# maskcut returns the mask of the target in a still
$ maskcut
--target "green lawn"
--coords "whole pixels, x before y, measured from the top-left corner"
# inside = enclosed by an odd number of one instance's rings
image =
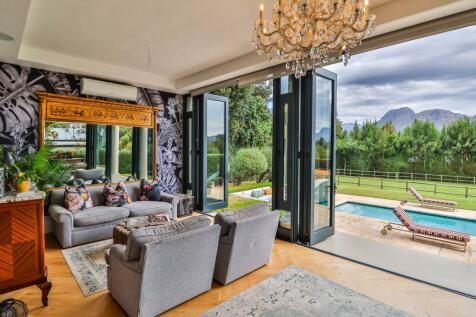
[[[242,184],[238,186],[234,186],[231,182],[229,185],[229,193],[233,193],[238,192],[249,190],[257,188],[266,187],[271,187],[272,185],[272,183],[270,182],[266,182],[258,183],[251,181],[244,181],[246,182],[242,182]]]
[[[229,195],[229,201],[228,208],[225,209],[215,210],[215,212],[219,212],[235,210],[247,207],[253,205],[263,203],[261,201],[253,199],[249,199],[232,195]],[[229,187],[229,194],[258,188],[265,187],[271,187],[272,183],[268,182],[257,183],[252,181],[247,181],[242,183],[242,184],[238,186],[233,186],[230,182]]]
[[[418,181],[394,180],[384,179],[383,184],[385,189],[381,189],[381,179],[377,178],[360,178],[360,186],[358,186],[359,177],[343,176],[338,176],[337,183],[337,193],[372,197],[396,200],[406,200],[416,202],[413,196],[406,191],[407,184],[414,187],[425,197],[432,198],[457,201],[457,208],[472,210],[476,210],[476,186],[468,184],[460,184]],[[467,191],[469,197],[465,197]],[[437,193],[435,195],[435,185]]]

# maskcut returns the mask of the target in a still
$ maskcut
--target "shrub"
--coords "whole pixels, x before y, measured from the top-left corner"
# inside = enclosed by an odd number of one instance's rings
[[[230,159],[230,172],[233,178],[233,182],[236,186],[240,185],[243,180],[247,180],[251,179],[256,178],[267,170],[268,164],[265,156],[259,149],[255,148],[245,148],[237,151],[236,155]]]
[[[267,167],[266,171],[261,174],[260,175],[258,181],[260,183],[264,181],[265,179],[270,180],[271,180],[272,174],[272,147],[265,147],[261,149],[261,151],[265,157],[267,162]]]
[[[132,172],[132,151],[130,150],[120,150],[119,153],[119,173],[122,174],[126,174],[130,175]]]

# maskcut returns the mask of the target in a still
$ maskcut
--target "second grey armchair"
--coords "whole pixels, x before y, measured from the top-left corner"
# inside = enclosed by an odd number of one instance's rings
[[[214,279],[220,283],[225,285],[251,272],[268,263],[269,263],[276,234],[280,212],[276,211],[269,212],[269,207],[263,203],[232,212],[226,212],[217,214],[215,218],[215,223],[220,225],[221,229],[214,274]]]
[[[207,216],[198,216],[165,226],[142,228],[129,233],[127,246],[117,244],[112,246],[109,253],[106,257],[107,266],[108,286],[109,292],[130,317],[149,317],[157,315],[204,292],[211,288],[220,227],[216,225],[211,226]]]

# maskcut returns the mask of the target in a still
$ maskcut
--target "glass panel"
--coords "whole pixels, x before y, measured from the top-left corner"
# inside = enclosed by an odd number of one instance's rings
[[[106,128],[108,128],[104,125],[99,125],[97,126],[96,143],[96,163],[97,161],[96,167],[104,168],[105,170],[106,166]]]
[[[148,129],[147,144],[147,175],[149,179],[152,179],[154,171],[154,131],[153,127]]]
[[[187,141],[188,157],[188,161],[187,174],[187,178],[189,183],[192,183],[192,164],[193,156],[192,158],[193,138],[192,134],[193,136],[192,130],[193,124],[192,117],[189,117],[187,122],[188,128],[188,133],[186,143]]]
[[[288,103],[283,104],[283,131],[284,135],[283,140],[283,201],[287,201],[288,195],[287,196],[288,180],[288,128],[289,118]]]
[[[225,153],[225,102],[208,99],[207,104],[207,121],[206,133],[207,141],[207,203],[212,203],[225,200],[224,194],[225,164],[224,165]]]
[[[314,230],[318,230],[330,226],[330,210],[329,206],[330,194],[330,176],[332,172],[332,154],[331,150],[332,134],[332,91],[333,83],[331,80],[318,76],[316,76],[316,84],[315,119],[315,140],[314,148],[315,152],[314,171]]]
[[[132,156],[133,128],[129,127],[119,127],[119,150],[118,167],[120,175],[117,180],[124,180],[132,174]],[[114,155],[114,150],[112,154]]]
[[[290,76],[280,77],[280,94],[285,94],[292,93],[292,80],[288,77]]]
[[[74,169],[83,168],[87,168],[86,155],[86,124],[82,123],[56,122],[45,122],[45,141],[50,143],[53,149],[55,158],[64,160],[66,162],[72,165]]]

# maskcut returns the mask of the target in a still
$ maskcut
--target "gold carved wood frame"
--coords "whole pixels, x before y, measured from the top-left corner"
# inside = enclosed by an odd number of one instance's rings
[[[153,142],[154,150],[153,174],[155,179],[157,172],[157,125],[156,120],[158,111],[164,111],[163,106],[155,106],[155,107],[86,98],[61,95],[42,92],[36,92],[40,99],[39,106],[39,145],[42,146],[44,140],[45,126],[45,122],[49,121],[68,122],[74,122],[98,125],[111,125],[146,128],[152,128],[154,131],[154,138]]]

